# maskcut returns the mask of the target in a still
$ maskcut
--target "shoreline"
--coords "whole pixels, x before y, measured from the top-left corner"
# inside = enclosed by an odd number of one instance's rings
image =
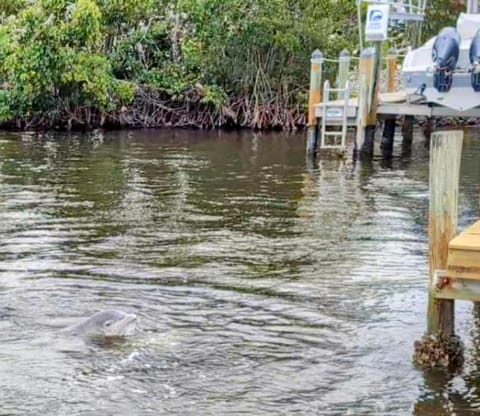
[[[219,129],[246,129],[254,131],[282,131],[289,132],[307,129],[307,112],[303,105],[291,103],[292,94],[286,97],[277,96],[268,101],[261,102],[249,96],[231,98],[228,103],[218,106],[204,102],[204,97],[197,91],[193,89],[184,94],[183,99],[179,99],[162,90],[138,86],[132,103],[112,112],[101,111],[93,107],[83,106],[71,110],[61,105],[54,111],[36,113],[27,119],[16,118],[7,122],[0,124],[0,128],[10,131],[85,131],[101,128],[123,129],[158,128],[194,128],[204,130]]]
[[[97,129],[137,129],[186,128],[202,130],[237,130],[289,132],[304,131],[308,128],[307,112],[302,104],[292,103],[292,94],[286,97],[277,96],[271,100],[263,102],[253,99],[249,96],[231,98],[227,104],[216,106],[204,102],[204,98],[197,90],[193,89],[184,94],[183,99],[178,99],[165,91],[146,86],[137,86],[133,102],[128,106],[122,106],[118,111],[106,112],[84,105],[67,112],[66,107],[58,106],[64,109],[36,114],[27,119],[17,118],[0,124],[0,129],[7,131],[33,131],[37,132],[56,131],[91,131]],[[442,128],[455,126],[462,127],[479,126],[480,118],[457,117],[434,118],[434,127]],[[425,117],[415,117],[415,124],[421,128],[426,122]]]

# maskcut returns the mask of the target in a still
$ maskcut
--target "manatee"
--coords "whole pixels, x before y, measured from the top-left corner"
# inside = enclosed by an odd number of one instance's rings
[[[135,314],[129,314],[119,310],[106,310],[96,313],[87,319],[75,325],[65,328],[65,332],[76,335],[89,336],[97,336],[99,335],[109,337],[120,337],[133,335],[135,333],[137,317]]]

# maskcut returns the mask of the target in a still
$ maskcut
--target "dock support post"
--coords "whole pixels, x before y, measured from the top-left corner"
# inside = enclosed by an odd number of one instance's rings
[[[366,114],[362,145],[360,151],[360,157],[363,159],[369,159],[373,158],[376,123],[378,95],[379,78],[381,66],[381,58],[382,42],[375,42],[375,46],[374,51],[370,49],[370,53],[362,53],[365,62],[367,78],[366,79],[366,83],[368,87]]]
[[[435,270],[443,270],[447,268],[448,243],[456,234],[457,230],[458,210],[458,198],[461,154],[463,141],[463,131],[444,131],[432,133],[432,142],[430,154],[430,194],[429,217],[429,259],[430,281],[428,324],[428,334],[442,333],[447,336],[454,336],[454,313],[452,300],[445,300],[435,299],[434,295],[433,278]]]
[[[339,57],[339,61],[337,81],[337,89],[344,89],[348,80],[349,76],[350,64],[350,55],[349,50],[345,49],[340,52]],[[344,93],[338,90],[337,95],[337,100],[341,100],[344,99]]]
[[[391,159],[393,154],[393,148],[396,123],[396,115],[387,115],[384,120],[384,126],[381,147],[383,159]],[[398,50],[392,47],[388,52],[386,60],[387,62],[387,91],[392,93],[396,91],[397,75],[397,64]]]
[[[368,112],[369,95],[371,84],[373,78],[374,56],[374,50],[371,48],[366,48],[361,53],[359,65],[359,86],[358,107],[356,131],[356,143],[359,147],[361,152],[363,151],[366,134],[366,127]]]
[[[308,121],[307,144],[307,156],[314,156],[318,145],[318,127],[315,112],[315,104],[321,103],[322,97],[322,75],[323,55],[321,51],[317,49],[312,53],[311,60],[310,86],[309,95]]]
[[[428,117],[423,127],[423,134],[425,138],[425,147],[428,148],[430,147],[431,134],[432,134],[434,122],[433,117]]]
[[[398,52],[395,48],[391,48],[388,52],[387,57],[387,92],[396,92],[397,72],[397,62]]]
[[[402,142],[403,152],[405,153],[409,153],[412,143],[413,139],[414,117],[415,116],[409,115],[405,115],[403,119],[402,128]]]
[[[435,270],[445,270],[447,266],[448,246],[451,239],[456,235],[458,215],[458,200],[460,167],[463,138],[463,131],[442,131],[433,133],[430,151],[430,178],[429,231],[429,278],[428,319],[427,334],[421,342],[415,345],[416,349],[415,358],[422,364],[420,357],[429,357],[428,365],[451,365],[461,354],[461,344],[454,334],[454,300],[436,299],[435,294],[436,287]]]
[[[384,125],[381,145],[382,155],[382,159],[391,159],[393,155],[394,138],[396,126],[396,116],[390,114],[385,116],[384,121]]]

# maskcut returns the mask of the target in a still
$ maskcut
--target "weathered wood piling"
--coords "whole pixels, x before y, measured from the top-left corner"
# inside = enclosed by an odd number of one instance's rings
[[[458,359],[460,345],[455,336],[454,313],[454,301],[450,299],[441,299],[437,297],[438,273],[446,269],[447,265],[449,242],[455,237],[457,229],[459,184],[461,155],[463,139],[463,131],[441,131],[432,134],[430,153],[430,195],[428,233],[429,237],[429,285],[427,327],[427,332],[422,341],[415,344],[415,359],[418,363],[432,366],[437,365],[450,365],[454,359]]]
[[[360,157],[363,159],[369,159],[373,157],[374,149],[374,144],[377,116],[378,95],[379,87],[379,78],[381,66],[381,58],[382,42],[374,42],[375,46],[362,54],[365,61],[364,65],[366,65],[366,81],[368,90],[367,93],[367,100],[363,100],[362,105],[367,107],[362,109],[362,115],[365,115],[365,121],[363,124],[363,131],[360,135],[360,139],[363,139],[360,151]]]
[[[407,148],[411,148],[413,137],[414,125],[415,119],[413,115],[405,115],[403,119],[402,126],[402,145],[404,149]]]
[[[370,90],[374,87],[372,86],[374,74],[374,57],[375,51],[371,48],[366,48],[361,53],[358,73],[359,73],[358,111],[357,117],[356,136],[356,142],[360,144],[360,150],[368,153],[370,144],[365,145],[367,123],[369,104]],[[373,147],[373,141],[371,145]]]
[[[393,153],[394,139],[397,119],[396,115],[386,115],[384,118],[384,124],[381,144],[382,156],[383,159],[390,159],[393,157]]]
[[[383,119],[384,123],[381,146],[382,156],[383,159],[391,159],[393,156],[393,150],[397,116],[394,114],[386,114]],[[397,76],[397,63],[398,53],[395,48],[391,48],[388,52],[386,59],[387,65],[387,91],[391,93],[396,92]]]
[[[323,55],[321,51],[317,49],[312,53],[311,60],[310,82],[309,97],[308,120],[307,145],[307,155],[314,155],[317,147],[318,135],[318,127],[315,112],[315,105],[321,102],[322,98],[322,75]]]
[[[433,278],[435,270],[445,270],[447,266],[448,248],[449,243],[457,233],[459,180],[461,155],[463,139],[463,131],[445,131],[433,133],[430,155],[430,174],[429,235],[429,260],[430,288],[434,289]],[[428,320],[428,333],[432,334],[439,333],[449,336],[454,335],[454,314],[453,301],[436,299],[431,289],[429,295]]]
[[[388,52],[386,59],[387,63],[387,91],[392,93],[396,91],[397,77],[397,64],[398,52],[395,48],[391,48]]]
[[[350,66],[350,53],[346,48],[340,52],[338,62],[337,88],[341,90],[341,89],[345,89],[347,82],[349,78]],[[344,97],[343,91],[338,91],[336,95],[338,100],[342,100]]]

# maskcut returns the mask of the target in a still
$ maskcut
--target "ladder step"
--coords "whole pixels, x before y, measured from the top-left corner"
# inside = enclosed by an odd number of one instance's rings
[[[322,144],[322,149],[341,149],[345,147],[346,146],[344,146],[340,144],[336,145],[324,144],[323,146]]]
[[[350,107],[350,90],[348,81],[344,88],[330,88],[330,84],[327,80],[324,85],[324,96],[322,112],[321,139],[320,143],[322,148],[335,149],[340,149],[345,147],[345,143],[349,121],[348,118]],[[336,92],[338,96],[343,95],[344,99],[342,104],[339,105],[339,101],[331,101],[329,100],[331,92]],[[330,131],[326,128],[336,126],[340,127],[340,130]]]

